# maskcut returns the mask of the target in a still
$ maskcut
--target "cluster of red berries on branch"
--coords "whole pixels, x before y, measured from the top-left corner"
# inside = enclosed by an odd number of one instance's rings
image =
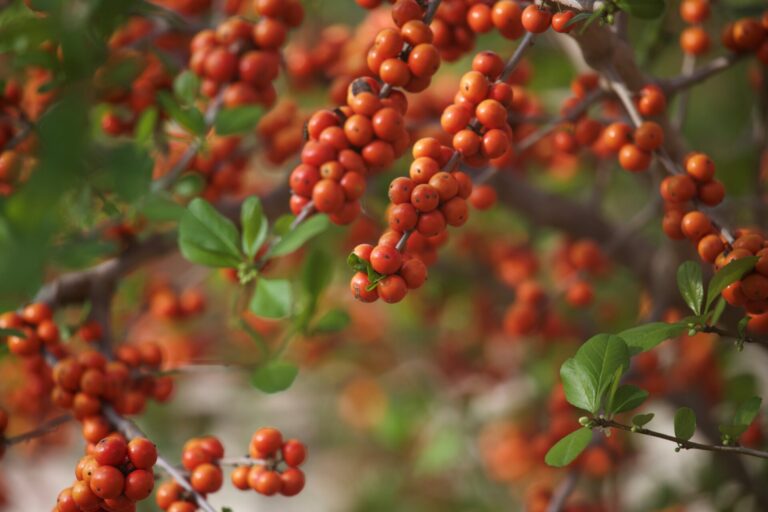
[[[508,109],[512,106],[513,94],[502,59],[493,52],[485,51],[476,55],[472,64],[473,69],[462,77],[453,103],[445,108],[441,117],[441,127],[452,138],[450,147],[431,137],[423,138],[415,143],[412,151],[414,159],[409,170],[409,177],[395,178],[389,188],[390,205],[387,212],[389,228],[375,247],[366,244],[356,247],[353,267],[357,270],[350,284],[353,295],[361,301],[371,302],[380,297],[388,303],[400,302],[408,290],[420,287],[426,278],[426,266],[436,259],[435,249],[447,238],[446,226],[463,226],[469,215],[467,201],[472,193],[473,185],[470,176],[456,169],[461,162],[478,168],[489,164],[498,167],[508,164],[513,156],[513,134],[508,121]]]
[[[53,367],[53,381],[55,386],[51,394],[54,404],[65,409],[71,409],[78,419],[99,415],[105,403],[113,406],[118,413],[128,415],[140,414],[144,410],[147,399],[151,398],[163,403],[169,399],[173,390],[173,379],[169,376],[156,375],[162,364],[162,351],[156,343],[145,342],[137,346],[123,344],[116,349],[115,360],[111,361],[97,350],[86,350],[76,355],[60,359]]]
[[[136,503],[149,497],[154,489],[155,476],[153,470],[158,457],[157,450],[154,444],[146,438],[138,437],[127,442],[121,433],[112,433],[88,450],[88,454],[79,461],[75,469],[76,483],[60,492],[53,512],[130,512],[136,510]]]
[[[189,482],[194,490],[204,495],[218,491],[223,483],[223,472],[219,462],[224,456],[224,447],[216,437],[209,436],[191,439],[185,443],[182,453],[182,465],[189,473]]]
[[[709,19],[711,11],[709,0],[684,0],[680,3],[679,10],[680,16],[684,22],[690,25],[681,32],[680,37],[680,46],[684,53],[691,56],[698,56],[706,54],[709,50],[711,46],[711,39],[703,24]]]
[[[293,496],[297,494],[303,489],[305,482],[305,475],[298,467],[306,460],[307,452],[305,445],[296,439],[284,440],[280,431],[274,428],[266,427],[258,430],[253,434],[249,447],[249,459],[244,460],[250,464],[238,464],[231,474],[231,480],[234,486],[242,491],[251,489],[265,496],[272,496],[278,494],[285,496]]]
[[[381,80],[384,85],[369,77],[359,77],[348,86],[345,105],[334,110],[322,110],[312,115],[307,124],[306,134],[309,138],[301,152],[301,164],[295,168],[290,177],[292,195],[290,203],[291,211],[298,216],[307,207],[329,215],[332,221],[338,224],[348,224],[357,218],[360,211],[359,199],[365,191],[365,175],[388,167],[405,152],[410,143],[410,137],[405,127],[404,116],[407,110],[408,102],[403,92],[392,87],[401,87],[414,92],[426,89],[440,64],[439,54],[431,43],[432,33],[424,19],[430,14],[414,2],[417,9],[400,9],[402,5],[409,4],[408,0],[399,0],[393,9],[392,16],[398,28],[383,29],[377,35],[367,57],[368,66]]]
[[[25,91],[17,80],[9,80],[5,85],[0,98],[0,114],[2,114],[0,121],[0,197],[11,195],[18,183],[26,179],[35,160],[24,155],[34,147],[34,138],[29,135],[30,120],[22,107],[22,101],[25,95]]]
[[[257,22],[251,23],[241,18],[234,17],[224,21],[215,30],[207,29],[200,32],[194,37],[190,46],[191,52],[189,68],[203,79],[201,92],[211,98],[221,93],[224,106],[231,107],[247,104],[260,104],[271,107],[276,100],[277,94],[272,83],[279,74],[281,59],[279,49],[285,42],[289,28],[294,28],[301,24],[304,16],[303,8],[298,0],[283,1],[277,0],[255,0],[254,7],[260,17]]]

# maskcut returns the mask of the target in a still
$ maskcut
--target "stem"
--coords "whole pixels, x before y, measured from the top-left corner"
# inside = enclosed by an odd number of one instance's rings
[[[572,493],[574,491],[579,478],[579,472],[576,470],[572,470],[560,484],[555,491],[551,500],[547,508],[547,512],[560,512],[563,508],[567,499]]]
[[[678,107],[674,117],[672,120],[672,126],[677,130],[681,129],[685,121],[687,114],[690,91],[687,89],[683,89],[678,100]],[[683,60],[681,74],[684,77],[689,76],[694,72],[696,64],[696,57],[693,55],[685,53]]]
[[[502,83],[506,81],[522,59],[527,48],[532,45],[535,38],[535,34],[527,31],[525,35],[513,54],[505,65],[499,79]]]
[[[602,427],[615,428],[626,431],[666,440],[678,444],[681,449],[691,449],[714,452],[739,453],[737,454],[747,455],[759,458],[768,459],[768,452],[739,446],[710,445],[691,441],[644,428],[634,427],[603,418],[594,418],[595,425]]]
[[[215,508],[208,502],[204,496],[195,490],[182,472],[164,458],[158,455],[156,465],[158,466],[170,476],[184,489],[192,496],[199,507],[206,512],[217,512]],[[121,416],[110,406],[105,406],[103,409],[104,416],[124,435],[130,440],[137,437],[147,437],[139,427],[132,421]]]
[[[695,71],[689,74],[684,73],[678,76],[660,84],[666,95],[671,96],[679,92],[698,84],[719,73],[726,70],[742,59],[745,54],[729,54],[729,55],[716,58],[710,61],[705,65],[700,67]]]
[[[154,182],[152,187],[154,191],[164,190],[170,187],[175,181],[188,167],[202,146],[202,138],[198,138],[192,142],[176,164],[171,169],[171,170]],[[206,131],[210,130],[213,126],[216,118],[223,104],[223,88],[209,105],[204,116]]]
[[[40,437],[41,437],[54,431],[60,426],[74,419],[74,417],[70,414],[64,414],[48,420],[43,423],[38,427],[33,430],[15,436],[4,438],[3,443],[7,446],[9,446],[17,444]]]

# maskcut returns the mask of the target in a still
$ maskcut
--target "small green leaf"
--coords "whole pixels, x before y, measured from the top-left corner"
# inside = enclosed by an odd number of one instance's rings
[[[626,343],[633,354],[649,350],[655,347],[665,340],[676,337],[683,333],[686,328],[686,324],[681,322],[670,324],[662,322],[655,322],[634,327],[621,332],[618,334]]]
[[[688,306],[696,315],[700,315],[702,311],[701,309],[704,298],[704,292],[701,268],[698,263],[691,261],[687,261],[680,265],[677,272],[677,282],[680,293]]]
[[[647,391],[630,384],[626,384],[620,386],[617,390],[613,400],[613,410],[607,412],[611,414],[615,414],[628,411],[634,409],[639,406],[648,398],[649,394]]]
[[[659,17],[664,13],[665,7],[665,0],[615,0],[616,5],[622,10],[635,17],[642,19],[654,19]]]
[[[315,215],[306,220],[294,229],[283,235],[273,248],[271,252],[271,257],[278,257],[295,251],[310,239],[325,230],[330,226],[330,221],[326,215]]]
[[[368,272],[369,266],[366,261],[361,258],[354,253],[350,253],[347,259],[347,263],[349,267],[353,270],[357,272]]]
[[[693,410],[687,407],[681,407],[676,411],[674,419],[674,426],[675,436],[687,442],[694,435],[696,428],[696,418]]]
[[[4,337],[13,336],[20,338],[26,338],[26,336],[24,332],[17,329],[7,328],[0,328],[0,337]]]
[[[189,205],[187,211],[182,218],[179,230],[179,244],[183,256],[191,262],[213,267],[236,267],[242,260],[242,255],[238,247],[238,231],[232,222],[221,214],[205,200],[196,197]]]
[[[197,75],[189,70],[187,70],[177,75],[173,83],[173,88],[175,96],[180,100],[182,104],[189,105],[193,103],[197,97],[200,89],[201,82]]]
[[[708,310],[712,303],[728,285],[740,279],[752,270],[759,258],[756,256],[752,256],[731,261],[728,265],[717,271],[709,283],[707,293],[707,300],[705,310]]]
[[[739,336],[743,339],[745,337],[747,328],[750,318],[751,317],[745,316],[737,323],[737,332]]]
[[[606,413],[611,414],[613,407],[613,402],[619,386],[624,370],[623,366],[616,369],[616,370],[608,391],[605,409],[606,409]]]
[[[304,288],[313,300],[317,298],[326,287],[330,284],[333,273],[333,261],[327,252],[317,249],[313,249],[308,255],[302,267],[301,278]]]
[[[160,92],[157,97],[163,108],[165,109],[172,119],[193,134],[203,136],[207,130],[204,116],[196,107],[189,107],[185,108],[180,106],[167,92]]]
[[[312,329],[312,334],[321,334],[338,332],[344,330],[349,324],[351,320],[349,315],[345,310],[339,309],[335,309],[328,312],[318,319]]]
[[[288,316],[291,312],[291,308],[293,300],[292,294],[292,290],[290,281],[283,279],[269,279],[261,278],[256,285],[256,289],[250,304],[250,311],[258,316],[268,318],[283,318]]]
[[[274,222],[272,231],[274,236],[282,236],[290,231],[290,227],[294,220],[295,220],[295,216],[291,214],[284,214],[277,218]]]
[[[242,239],[241,243],[242,249],[250,261],[253,259],[265,241],[268,231],[268,220],[264,217],[260,200],[257,196],[251,196],[244,201],[241,208]]]
[[[762,401],[760,397],[755,396],[739,405],[734,416],[733,424],[748,427],[753,422],[759,411]]]
[[[298,368],[293,364],[283,361],[272,361],[254,371],[251,377],[251,382],[254,387],[266,393],[276,393],[288,389],[293,383],[298,374]]]
[[[569,464],[575,460],[589,444],[593,436],[592,431],[587,428],[581,428],[569,434],[558,441],[547,453],[545,457],[545,462],[549,465],[555,467],[563,467]]]
[[[153,134],[159,117],[158,112],[156,107],[150,107],[143,111],[136,124],[134,132],[135,136],[135,140],[137,144],[143,144],[151,140]]]
[[[710,318],[709,323],[710,325],[714,325],[718,323],[720,319],[726,308],[726,302],[724,298],[720,297],[717,302]]]
[[[247,133],[254,129],[262,116],[264,110],[259,106],[249,105],[240,107],[226,109],[222,109],[218,114],[215,121],[215,130],[218,135],[231,135]]]
[[[639,414],[634,416],[631,421],[632,425],[641,428],[648,424],[654,418],[655,414],[653,413],[648,413],[644,414]]]

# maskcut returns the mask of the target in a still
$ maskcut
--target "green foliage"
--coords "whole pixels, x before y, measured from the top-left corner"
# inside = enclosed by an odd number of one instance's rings
[[[185,107],[181,105],[168,93],[164,91],[160,91],[157,96],[158,100],[164,109],[170,116],[171,118],[190,133],[199,136],[203,136],[207,130],[205,119],[203,114],[200,110],[193,106],[189,106]]]
[[[283,361],[272,361],[256,369],[251,376],[251,382],[254,387],[266,393],[275,393],[283,391],[289,388],[295,380],[298,374],[298,368],[293,364]]]
[[[563,467],[573,462],[590,443],[593,436],[591,429],[583,427],[569,434],[558,441],[547,453],[545,457],[545,462],[549,465],[555,467]]]
[[[326,215],[320,214],[311,217],[303,222],[297,227],[291,231],[286,232],[278,241],[269,253],[273,257],[282,256],[293,252],[303,245],[310,239],[326,230],[330,225],[330,221]]]
[[[632,425],[636,427],[641,428],[648,424],[655,417],[655,413],[647,413],[643,414],[638,414],[633,417],[631,421]]]
[[[206,201],[198,198],[191,202],[186,213],[181,220],[179,232],[179,245],[183,256],[191,262],[213,267],[237,267],[242,259],[242,255],[239,249],[239,236],[235,225]]]
[[[636,408],[642,404],[647,399],[649,395],[647,391],[630,384],[625,384],[620,386],[619,386],[612,400],[612,405],[606,412],[610,414],[625,412]]]
[[[614,0],[617,6],[622,10],[634,17],[642,19],[654,19],[659,17],[664,13],[665,7],[665,0]]]
[[[761,397],[753,396],[739,405],[736,410],[730,423],[719,426],[719,430],[723,435],[723,441],[737,440],[743,434],[758,415],[762,401]]]
[[[222,136],[229,135],[243,134],[252,131],[256,126],[263,114],[263,109],[258,106],[242,106],[227,109],[223,109],[217,113],[214,125],[217,134]]]
[[[752,256],[731,261],[728,265],[717,271],[708,286],[705,311],[707,311],[713,302],[728,285],[740,279],[752,270],[759,258],[756,256]]]
[[[697,315],[702,315],[702,305],[704,298],[704,289],[701,268],[698,263],[691,261],[686,261],[678,268],[677,275],[677,282],[679,290],[684,300],[691,310]]]
[[[198,76],[190,70],[186,70],[177,75],[173,83],[173,88],[175,96],[185,105],[189,105],[193,103],[198,96],[198,93],[200,89],[201,82]]]
[[[312,327],[311,332],[313,334],[324,334],[342,331],[348,326],[351,320],[349,315],[345,310],[339,309],[334,309],[327,312],[316,321]]]
[[[598,334],[583,344],[573,358],[568,359],[562,366],[560,372],[567,400],[571,404],[594,414],[598,412],[603,402],[605,393],[615,378],[616,373],[622,374],[629,366],[629,351],[625,342],[617,336],[606,334]]]
[[[618,336],[624,340],[632,353],[634,354],[652,349],[665,340],[676,337],[686,331],[686,324],[681,322],[670,324],[662,322],[656,322],[640,325],[620,332]]]
[[[696,431],[696,418],[693,410],[687,407],[681,407],[676,412],[674,418],[674,428],[675,436],[685,441],[689,441]]]
[[[251,196],[244,201],[241,208],[241,214],[242,236],[241,243],[242,249],[249,260],[253,260],[266,239],[268,233],[269,225],[267,218],[264,216],[259,198],[255,196]]]
[[[281,279],[272,279],[260,278],[257,284],[256,289],[249,306],[250,311],[258,316],[277,319],[289,316],[292,310],[293,298],[293,294],[291,284],[289,280]]]

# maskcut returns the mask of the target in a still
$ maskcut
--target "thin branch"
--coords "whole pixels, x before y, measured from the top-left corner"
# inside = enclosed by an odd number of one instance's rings
[[[659,85],[668,97],[670,97],[682,91],[698,84],[723,71],[728,69],[743,58],[745,54],[739,54],[733,53],[726,56],[719,57],[712,60],[689,74],[684,73],[677,77],[665,81],[661,81]]]
[[[568,498],[574,491],[580,475],[579,471],[574,469],[570,471],[564,480],[559,485],[553,494],[552,498],[547,508],[547,512],[559,512],[563,509]]]
[[[614,428],[626,431],[666,440],[676,443],[682,449],[691,449],[714,452],[734,453],[751,456],[759,458],[768,459],[768,452],[739,446],[712,445],[695,442],[644,428],[634,427],[603,418],[592,419],[596,425],[601,427]]]
[[[59,416],[49,419],[33,430],[14,436],[5,438],[1,441],[7,446],[10,446],[34,439],[48,434],[56,430],[60,426],[73,420],[75,418],[70,414],[64,414]]]
[[[719,336],[735,340],[740,340],[746,343],[758,345],[768,348],[768,339],[755,337],[748,335],[741,336],[738,334],[721,328],[714,325],[706,325],[699,328],[700,332],[717,334]]]
[[[683,89],[678,100],[677,109],[671,123],[675,130],[681,130],[685,122],[687,115],[688,106],[690,95],[689,89]],[[685,53],[682,64],[681,75],[684,77],[692,75],[695,69],[696,63],[696,56],[686,53]]]
[[[207,501],[205,497],[193,488],[185,475],[179,469],[162,457],[158,455],[156,465],[158,466],[170,476],[186,491],[193,497],[197,505],[206,512],[217,512],[215,508]],[[132,421],[121,416],[110,406],[105,406],[103,409],[104,416],[124,435],[130,440],[137,437],[147,437],[141,429]]]

